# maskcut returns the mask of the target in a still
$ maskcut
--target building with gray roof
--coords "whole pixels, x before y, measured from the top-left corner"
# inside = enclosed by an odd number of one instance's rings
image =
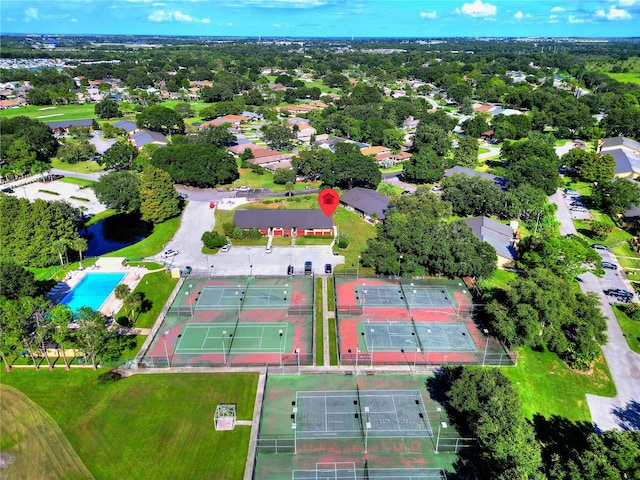
[[[498,268],[513,266],[516,258],[515,241],[515,234],[511,227],[484,216],[475,217],[464,219],[464,221],[471,229],[476,237],[492,246],[496,251],[498,258]]]

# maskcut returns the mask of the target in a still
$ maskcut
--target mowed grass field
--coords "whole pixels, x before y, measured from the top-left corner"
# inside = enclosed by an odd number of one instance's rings
[[[140,374],[109,383],[101,383],[98,379],[100,373],[87,369],[39,371],[13,369],[10,373],[1,372],[3,419],[2,450],[8,448],[16,454],[15,466],[23,465],[35,474],[5,478],[23,478],[31,480],[60,478],[131,479],[203,479],[238,480],[242,479],[248,448],[251,426],[236,426],[235,431],[215,432],[213,421],[216,406],[220,403],[236,403],[238,420],[252,420],[258,374]],[[38,411],[48,422],[22,412],[25,408],[13,407],[14,399],[25,398],[12,392],[7,386],[15,387],[37,405],[29,407],[29,412]],[[7,423],[17,432],[29,431],[36,436],[33,440],[25,433],[7,438],[5,430]],[[33,425],[43,425],[34,433]],[[27,458],[17,458],[23,453],[28,454]],[[20,405],[30,405],[24,399]],[[5,400],[10,407],[5,409]]]
[[[569,369],[553,352],[535,352],[530,349],[525,349],[520,352],[517,366],[503,369],[504,374],[513,381],[519,390],[524,412],[526,418],[531,419],[536,415],[540,415],[548,419],[554,416],[565,418],[573,422],[592,422],[585,395],[587,393],[605,396],[615,396],[615,388],[606,361],[601,357],[595,366],[592,372],[584,373]]]
[[[0,110],[0,117],[12,118],[18,116],[24,116],[44,122],[50,122],[64,120],[74,120],[91,118],[95,118],[95,104],[69,104],[71,105],[48,106],[26,106],[14,109]]]
[[[0,409],[2,413],[2,434],[0,438],[0,446],[5,467],[1,470],[2,478],[31,480],[46,479],[90,479],[94,478],[55,421],[40,407],[19,391],[7,385],[3,385],[0,397]]]

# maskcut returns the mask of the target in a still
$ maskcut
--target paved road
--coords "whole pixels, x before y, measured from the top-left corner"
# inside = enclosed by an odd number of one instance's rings
[[[607,331],[608,341],[602,348],[603,352],[611,373],[617,392],[616,396],[612,398],[586,394],[587,400],[594,425],[598,430],[623,429],[621,430],[640,429],[640,355],[631,351],[621,330],[609,303],[610,299],[602,293],[602,288],[610,288],[609,285],[620,285],[620,274],[608,272],[602,280],[589,273],[579,276],[581,289],[585,292],[596,292],[602,302],[601,309],[607,320],[608,327]]]
[[[561,235],[567,235],[572,234],[577,235],[577,231],[573,221],[574,216],[572,214],[569,208],[569,204],[563,196],[563,191],[559,188],[554,194],[549,197],[549,201],[557,205],[556,218],[560,224],[560,231]]]

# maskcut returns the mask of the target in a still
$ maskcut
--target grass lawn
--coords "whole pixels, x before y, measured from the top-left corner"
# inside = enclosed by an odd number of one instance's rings
[[[116,364],[121,365],[125,363],[125,361],[130,360],[135,358],[147,337],[146,335],[135,335],[135,346],[125,349],[122,353],[120,358]]]
[[[330,365],[334,366],[338,365],[337,348],[336,320],[335,318],[329,318],[328,323],[329,333],[328,331],[329,339],[329,351]]]
[[[334,250],[340,254],[345,256],[345,262],[344,267],[338,264],[337,269],[346,268],[353,268],[357,265],[359,261],[358,257],[366,247],[368,239],[376,237],[376,227],[366,222],[356,214],[341,207],[334,212],[334,219],[338,227],[339,233],[346,233],[349,239],[349,244],[348,248],[343,250],[336,247]],[[365,275],[374,275],[376,271],[372,268],[359,267],[360,274]]]
[[[94,184],[95,182],[96,181],[81,178],[65,176],[59,180],[60,182],[73,184],[78,185],[82,187],[88,187]]]
[[[239,426],[233,431],[215,431],[212,421],[216,406],[220,403],[236,403],[238,420],[251,420],[253,411],[258,375],[246,373],[232,374],[168,374],[136,375],[109,383],[101,383],[97,378],[104,370],[77,369],[69,372],[62,369],[51,371],[16,370],[0,374],[0,381],[21,391],[44,410],[59,427],[94,478],[109,480],[119,478],[137,479],[192,478],[209,478],[238,480],[242,478],[250,434],[250,426]],[[58,451],[60,444],[42,442],[36,450],[47,448]],[[41,478],[84,478],[80,477],[48,477]]]
[[[616,73],[607,72],[607,75],[619,82],[630,83],[640,84],[640,72]]]
[[[103,211],[102,211],[95,214],[91,216],[91,217],[86,223],[87,227],[99,222],[100,221],[107,218],[117,215],[117,212],[113,209],[108,209]]]
[[[323,312],[323,303],[322,278],[316,278],[315,291],[315,309],[316,315],[315,319],[316,323],[315,352],[316,360],[316,365],[320,366],[324,365],[323,357],[324,345]]]
[[[517,366],[503,369],[504,374],[516,384],[519,391],[525,417],[531,419],[537,414],[548,419],[555,415],[562,417],[574,422],[590,422],[591,418],[585,395],[587,393],[608,396],[615,396],[615,387],[612,381],[608,367],[602,356],[596,364],[592,373],[581,373],[571,370],[554,353],[548,352],[541,353],[526,349],[520,352]]]
[[[135,326],[141,328],[151,328],[157,319],[162,309],[178,281],[178,278],[172,278],[168,271],[164,270],[157,272],[149,273],[144,276],[134,290],[134,292],[142,292],[146,300],[150,302],[150,310],[140,313],[137,319]],[[116,315],[116,319],[128,313],[123,307]]]
[[[244,186],[248,186],[252,188],[268,188],[275,192],[281,191],[282,193],[286,192],[286,186],[284,185],[274,183],[273,179],[274,175],[268,172],[261,175],[252,171],[250,168],[239,168],[240,177],[232,183],[231,187]],[[306,189],[307,182],[296,182],[293,189],[297,191]],[[320,183],[316,182],[317,183],[310,183],[313,187],[318,187]]]
[[[2,412],[2,434],[0,444],[3,454],[13,460],[3,467],[3,478],[45,479],[45,478],[86,479],[93,477],[70,443],[63,432],[53,419],[39,406],[18,390],[4,384],[0,398],[0,408]]]
[[[95,118],[95,104],[76,104],[53,106],[28,106],[12,109],[0,110],[0,117],[11,118],[18,116],[24,116],[44,122],[52,122],[56,121]]]
[[[331,275],[327,280],[327,288],[328,310],[330,311],[334,311],[335,309],[334,286],[333,279]]]
[[[52,168],[62,169],[70,172],[83,174],[94,173],[104,171],[104,167],[93,161],[86,161],[73,164],[61,161],[54,157],[51,162]]]
[[[482,291],[496,289],[494,288],[506,289],[508,282],[516,278],[516,273],[499,269],[496,269],[491,277],[487,279],[480,281],[478,286]]]
[[[640,321],[635,321],[628,317],[620,307],[614,305],[613,309],[621,329],[625,337],[630,348],[636,353],[640,354]]]
[[[296,246],[306,246],[310,245],[314,246],[321,245],[329,245],[333,240],[333,236],[317,237],[312,237],[298,236],[296,239]]]
[[[165,244],[174,236],[180,224],[180,217],[176,217],[159,224],[155,225],[154,230],[148,237],[137,243],[124,248],[104,255],[107,257],[125,257],[129,260],[139,260],[145,257],[151,256],[158,253],[163,249]]]

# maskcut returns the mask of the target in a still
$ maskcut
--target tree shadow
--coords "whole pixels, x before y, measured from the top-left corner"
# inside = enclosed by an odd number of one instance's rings
[[[566,418],[555,415],[550,418],[546,418],[538,414],[533,417],[533,424],[536,432],[536,436],[543,445],[543,456],[547,465],[549,465],[551,458],[555,455],[564,460],[568,460],[575,457],[575,451],[583,451],[588,448],[587,437],[594,432],[594,426],[589,422],[574,422]]]
[[[617,419],[616,424],[623,430],[627,430],[627,431],[640,429],[640,403],[635,400],[631,400],[622,408],[618,407],[613,409],[612,412]]]

